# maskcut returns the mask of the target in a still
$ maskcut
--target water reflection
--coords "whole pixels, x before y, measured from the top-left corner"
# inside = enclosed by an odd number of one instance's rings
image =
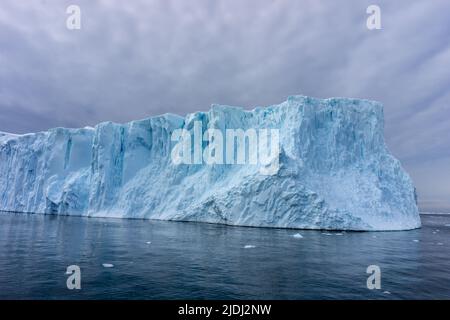
[[[423,229],[404,232],[360,232],[326,233],[315,231],[230,227],[211,224],[115,219],[28,215],[0,213],[0,298],[89,299],[311,299],[361,299],[450,298],[449,267],[450,228],[444,225],[450,223],[450,216],[423,216]],[[80,265],[82,276],[82,289],[78,291],[67,290],[65,270],[71,264]],[[368,290],[366,268],[374,264],[380,266],[382,271],[382,290]],[[102,267],[104,263],[115,265],[111,268]],[[299,232],[304,238],[293,237]]]

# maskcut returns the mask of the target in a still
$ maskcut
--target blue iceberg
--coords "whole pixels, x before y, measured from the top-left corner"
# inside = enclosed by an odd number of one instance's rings
[[[302,96],[293,96],[281,104],[247,111],[241,108],[215,105],[207,112],[197,112],[184,117],[168,114],[123,124],[108,122],[80,129],[55,128],[45,132],[20,135],[0,133],[0,210],[52,214],[190,221],[246,226],[311,229],[346,230],[404,230],[418,228],[421,224],[417,206],[415,189],[409,176],[402,168],[400,162],[389,153],[383,138],[383,109],[380,103],[366,100],[342,98],[318,99]],[[175,164],[171,156],[175,143],[172,138],[174,130],[181,129],[193,132],[195,122],[200,122],[203,128],[233,129],[272,128],[279,130],[278,170],[274,174],[262,175],[260,165],[248,164]]]

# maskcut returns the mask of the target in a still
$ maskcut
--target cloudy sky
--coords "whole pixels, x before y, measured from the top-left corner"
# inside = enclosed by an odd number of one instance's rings
[[[278,103],[294,93],[320,97],[341,96],[374,99],[384,103],[386,141],[393,154],[399,158],[417,184],[422,209],[450,208],[450,0],[365,1],[305,0],[171,0],[121,1],[2,0],[0,4],[0,131],[19,133],[32,132],[59,126],[80,127],[108,120],[123,122],[168,112],[180,114],[207,109],[213,103],[243,106],[247,108]],[[371,3],[381,7],[381,30],[368,30],[366,26],[366,9]],[[70,30],[66,28],[67,8],[71,3],[81,7],[81,30]]]

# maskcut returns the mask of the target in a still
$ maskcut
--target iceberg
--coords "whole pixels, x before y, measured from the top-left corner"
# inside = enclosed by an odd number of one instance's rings
[[[131,218],[202,222],[244,226],[333,230],[405,230],[417,228],[421,226],[414,185],[398,160],[390,154],[385,144],[383,133],[384,128],[383,109],[381,103],[367,100],[342,98],[319,99],[303,96],[292,96],[280,104],[267,107],[258,107],[250,111],[237,107],[213,105],[209,111],[189,114],[185,117],[168,114],[122,124],[107,122],[80,129],[57,128],[42,132],[20,135],[0,133],[0,210],[29,213]],[[192,132],[199,121],[204,129],[279,129],[278,170],[273,174],[263,175],[259,164],[175,164],[171,156],[175,143],[172,138],[174,131],[181,128]]]

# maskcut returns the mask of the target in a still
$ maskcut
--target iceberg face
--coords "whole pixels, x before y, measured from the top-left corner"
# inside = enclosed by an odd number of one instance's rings
[[[101,123],[94,128],[72,129],[58,128],[34,134],[18,135],[0,133],[0,210],[10,211],[108,217],[139,218],[217,223],[248,226],[341,230],[406,230],[420,227],[420,220],[416,203],[415,189],[410,178],[386,148],[383,136],[383,112],[381,104],[366,100],[335,98],[322,100],[301,96],[294,96],[278,105],[246,111],[241,108],[213,105],[209,112],[198,112],[182,117],[168,114],[125,124]],[[262,175],[260,166],[252,164],[174,164],[170,153],[176,143],[172,139],[173,132],[179,128],[193,132],[195,122],[200,122],[203,128],[230,129],[279,129],[279,169],[272,175]]]

